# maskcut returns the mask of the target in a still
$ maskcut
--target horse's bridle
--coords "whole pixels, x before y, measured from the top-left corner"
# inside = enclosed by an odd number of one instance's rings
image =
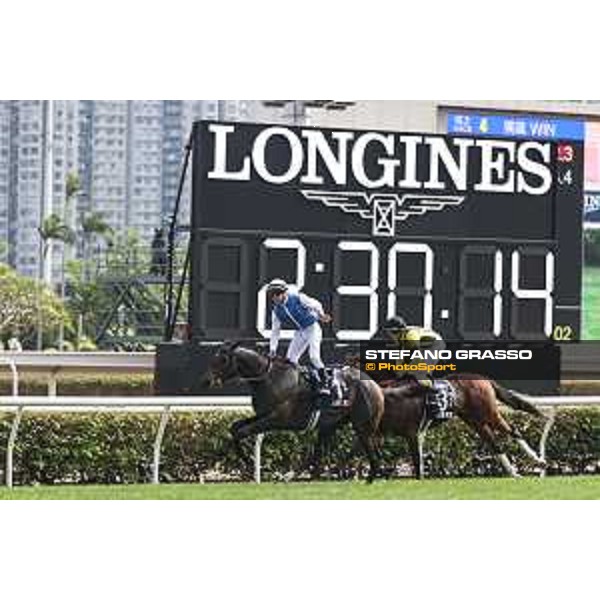
[[[266,379],[271,369],[272,364],[272,360],[271,356],[267,356],[267,362],[266,367],[263,373],[252,377],[240,377],[239,380],[242,383],[253,383],[262,381]]]

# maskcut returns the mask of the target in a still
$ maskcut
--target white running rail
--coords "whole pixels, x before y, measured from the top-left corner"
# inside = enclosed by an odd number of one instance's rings
[[[57,376],[63,372],[86,373],[124,372],[129,373],[153,373],[155,365],[155,352],[51,352],[29,351],[12,352],[4,351],[0,355],[3,361],[12,363],[21,373],[26,372],[40,373],[47,376],[48,388],[48,395],[57,396]]]
[[[152,370],[154,366],[154,353],[85,353],[84,359],[80,353],[61,353],[57,355],[60,365],[48,358],[55,356],[42,353],[25,352],[20,353],[3,353],[0,357],[0,362],[8,365],[12,373],[12,396],[0,396],[0,411],[10,411],[15,413],[8,440],[6,451],[5,483],[9,487],[13,487],[13,455],[22,416],[24,412],[72,411],[82,412],[91,411],[161,412],[161,415],[153,446],[152,482],[158,484],[160,479],[160,466],[161,446],[170,415],[177,411],[197,412],[211,410],[240,410],[251,408],[251,399],[247,396],[214,396],[210,397],[172,396],[115,397],[71,396],[19,396],[19,381],[17,367],[38,367],[42,369],[53,368],[54,377],[59,369],[90,370],[117,368],[127,369]],[[526,396],[534,405],[547,409],[548,416],[540,441],[540,456],[545,459],[547,439],[555,420],[557,408],[581,406],[600,405],[600,396]],[[262,434],[257,437],[254,449],[254,478],[258,484],[261,479],[261,450],[263,438]]]
[[[160,396],[138,397],[86,397],[68,396],[56,397],[34,396],[19,396],[17,392],[11,396],[0,396],[0,411],[15,412],[6,448],[5,482],[8,487],[13,487],[13,457],[20,423],[24,412],[72,411],[83,412],[95,411],[160,412],[160,418],[153,444],[152,482],[158,484],[160,480],[160,463],[162,443],[170,415],[175,411],[196,412],[222,410],[248,410],[251,406],[251,399],[247,397],[190,397],[182,396],[176,397]],[[259,435],[256,440],[254,452],[254,467],[255,481],[260,484],[261,468],[260,456],[263,436]]]

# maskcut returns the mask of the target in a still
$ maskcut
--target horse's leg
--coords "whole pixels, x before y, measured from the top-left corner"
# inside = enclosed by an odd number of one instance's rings
[[[256,416],[250,418],[235,422],[232,426],[231,430],[238,454],[243,460],[247,470],[247,474],[253,477],[254,473],[252,460],[247,455],[242,444],[243,440],[252,436],[282,428],[282,424],[275,414],[269,414],[268,415]]]
[[[312,455],[310,458],[310,468],[313,477],[318,477],[322,471],[322,457],[328,455],[335,430],[334,428],[325,428],[319,430],[317,441]]]
[[[473,424],[474,427],[480,437],[492,450],[494,454],[501,464],[508,475],[515,478],[520,476],[517,470],[511,462],[506,454],[502,451],[497,442],[492,427],[488,424]]]
[[[304,458],[299,472],[309,471],[312,477],[318,477],[321,472],[321,463],[323,456],[327,454],[329,450],[331,440],[335,430],[334,428],[319,428],[317,439],[313,446],[309,448]]]
[[[419,480],[424,478],[424,462],[423,457],[424,433],[416,433],[415,435],[410,437],[408,440],[410,450],[413,464],[414,476]]]
[[[517,427],[510,424],[499,413],[498,418],[498,423],[496,428],[499,429],[505,433],[518,444],[525,454],[541,467],[545,467],[546,463],[529,445]]]
[[[380,467],[380,475],[387,477],[387,473],[385,468],[383,464],[384,463],[383,446],[384,438],[380,433],[376,433],[373,437],[374,448]]]
[[[372,483],[380,474],[380,453],[378,450],[375,435],[371,432],[364,430],[356,431],[356,432],[363,448],[367,455],[369,463],[369,473],[367,479],[367,483]]]
[[[243,440],[249,435],[245,433],[245,428],[247,427],[257,420],[257,416],[252,417],[236,421],[231,425],[230,430],[233,440],[235,450],[238,457],[243,466],[246,471],[252,472],[252,465],[251,460],[246,451],[243,444]]]
[[[517,429],[513,434],[514,439],[524,452],[539,466],[544,468],[547,466],[547,462],[540,456],[534,451],[522,435]]]
[[[389,479],[394,475],[395,471],[394,467],[388,464],[386,464],[383,449],[385,441],[385,437],[380,431],[374,435],[374,445],[378,460],[380,464],[380,476]]]

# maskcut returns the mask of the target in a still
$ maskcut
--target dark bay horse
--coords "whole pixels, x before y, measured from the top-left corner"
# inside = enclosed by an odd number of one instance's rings
[[[213,387],[229,384],[245,384],[250,386],[254,416],[234,422],[231,431],[237,453],[245,466],[250,470],[250,461],[242,443],[246,438],[271,431],[287,430],[300,432],[308,428],[315,414],[314,405],[314,390],[299,369],[284,361],[273,361],[250,349],[242,347],[237,343],[227,342],[221,346],[211,360],[204,384]],[[324,410],[317,424],[319,438],[309,462],[318,468],[323,451],[338,427],[350,422],[368,458],[370,467],[368,478],[369,483],[380,473],[380,453],[377,445],[379,427],[384,408],[384,399],[382,390],[375,382],[353,367],[346,366],[341,369],[339,376],[349,392],[345,406]]]
[[[544,462],[529,445],[515,426],[509,424],[500,412],[498,400],[516,410],[523,411],[535,416],[544,417],[542,413],[520,393],[504,388],[494,381],[481,376],[468,374],[450,376],[446,379],[452,386],[456,394],[454,414],[470,427],[491,450],[502,465],[506,473],[513,477],[518,477],[518,472],[506,454],[502,452],[498,442],[498,435],[508,436],[516,442],[527,456],[540,466],[545,466]],[[424,476],[423,453],[423,444],[428,425],[426,417],[426,401],[423,393],[416,384],[408,382],[382,384],[384,390],[385,408],[380,428],[381,435],[396,435],[404,437],[408,441],[415,475],[419,479]]]

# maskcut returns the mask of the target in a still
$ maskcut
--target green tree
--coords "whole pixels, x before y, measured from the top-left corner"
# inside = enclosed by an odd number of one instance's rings
[[[83,261],[89,261],[91,247],[94,237],[104,239],[107,243],[111,240],[114,233],[112,229],[104,219],[103,213],[93,212],[82,219],[81,226],[82,249]]]
[[[162,302],[162,296],[158,299],[150,292],[138,293],[143,283],[134,290],[130,287],[148,275],[151,258],[151,250],[142,243],[137,233],[133,231],[111,235],[112,230],[94,226],[94,232],[103,232],[108,236],[108,244],[101,257],[97,257],[69,262],[67,266],[68,276],[68,306],[78,324],[78,338],[88,338],[95,339],[111,315],[115,316],[115,303],[123,292],[128,289],[133,291],[124,293],[124,304],[130,304],[134,294],[136,309],[149,315],[153,315],[158,312],[158,318],[153,326],[158,332],[161,328]],[[139,333],[141,325],[137,322],[131,322],[127,319],[118,332],[119,327],[110,327],[106,337],[117,337],[125,331]],[[161,309],[157,312],[157,306],[160,302]],[[102,220],[96,221],[101,224]]]
[[[107,224],[102,213],[93,212],[82,220],[82,235],[91,237],[93,235],[102,236],[106,238],[111,236],[113,232],[112,228]]]
[[[78,193],[81,187],[78,174],[70,171],[67,175],[65,183],[65,200],[63,204],[63,219],[64,223],[70,230],[69,240],[62,239],[63,244],[61,256],[61,271],[60,294],[61,299],[64,303],[66,292],[66,277],[67,245],[74,245],[76,241],[76,235],[74,231],[74,221],[73,200]],[[64,343],[64,326],[59,327],[59,336],[58,345],[59,349],[63,349]]]
[[[79,232],[83,259],[70,261],[64,266],[68,281],[68,305],[75,317],[77,325],[75,344],[79,350],[82,341],[86,338],[85,332],[91,328],[85,326],[89,318],[99,306],[106,305],[108,300],[102,292],[102,287],[97,280],[93,280],[91,276],[92,272],[97,265],[91,258],[91,247],[94,237],[99,237],[109,242],[113,235],[113,230],[106,222],[102,214],[98,212],[93,212],[82,219]]]
[[[38,325],[40,313],[44,323],[48,326],[55,327],[61,324],[69,325],[69,315],[64,305],[53,291],[46,286],[32,279],[20,275],[6,265],[0,263],[0,337],[6,337],[13,334],[17,334],[21,336],[29,336],[35,332]]]
[[[66,202],[66,206],[69,206],[72,200],[81,188],[79,177],[77,173],[71,172],[67,174],[65,189]]]
[[[43,242],[43,256],[45,260],[49,247],[49,243],[53,240],[60,241],[66,244],[72,244],[75,242],[76,238],[75,232],[67,225],[59,215],[55,214],[52,214],[45,219],[44,219],[38,230]]]
[[[64,221],[58,214],[52,214],[43,220],[41,226],[37,229],[42,239],[42,262],[45,267],[41,270],[45,273],[49,249],[53,240],[59,241],[66,245],[71,245],[75,243],[76,237],[75,233]],[[48,325],[45,321],[41,304],[38,305],[38,323],[37,327],[38,335],[38,349],[41,349],[43,343],[42,340],[44,327]],[[64,329],[61,324],[59,331],[59,349],[62,345],[64,333]],[[64,275],[61,275],[61,300],[64,301]],[[64,272],[64,248],[63,250],[63,274]],[[41,298],[39,298],[37,303],[41,303]]]

